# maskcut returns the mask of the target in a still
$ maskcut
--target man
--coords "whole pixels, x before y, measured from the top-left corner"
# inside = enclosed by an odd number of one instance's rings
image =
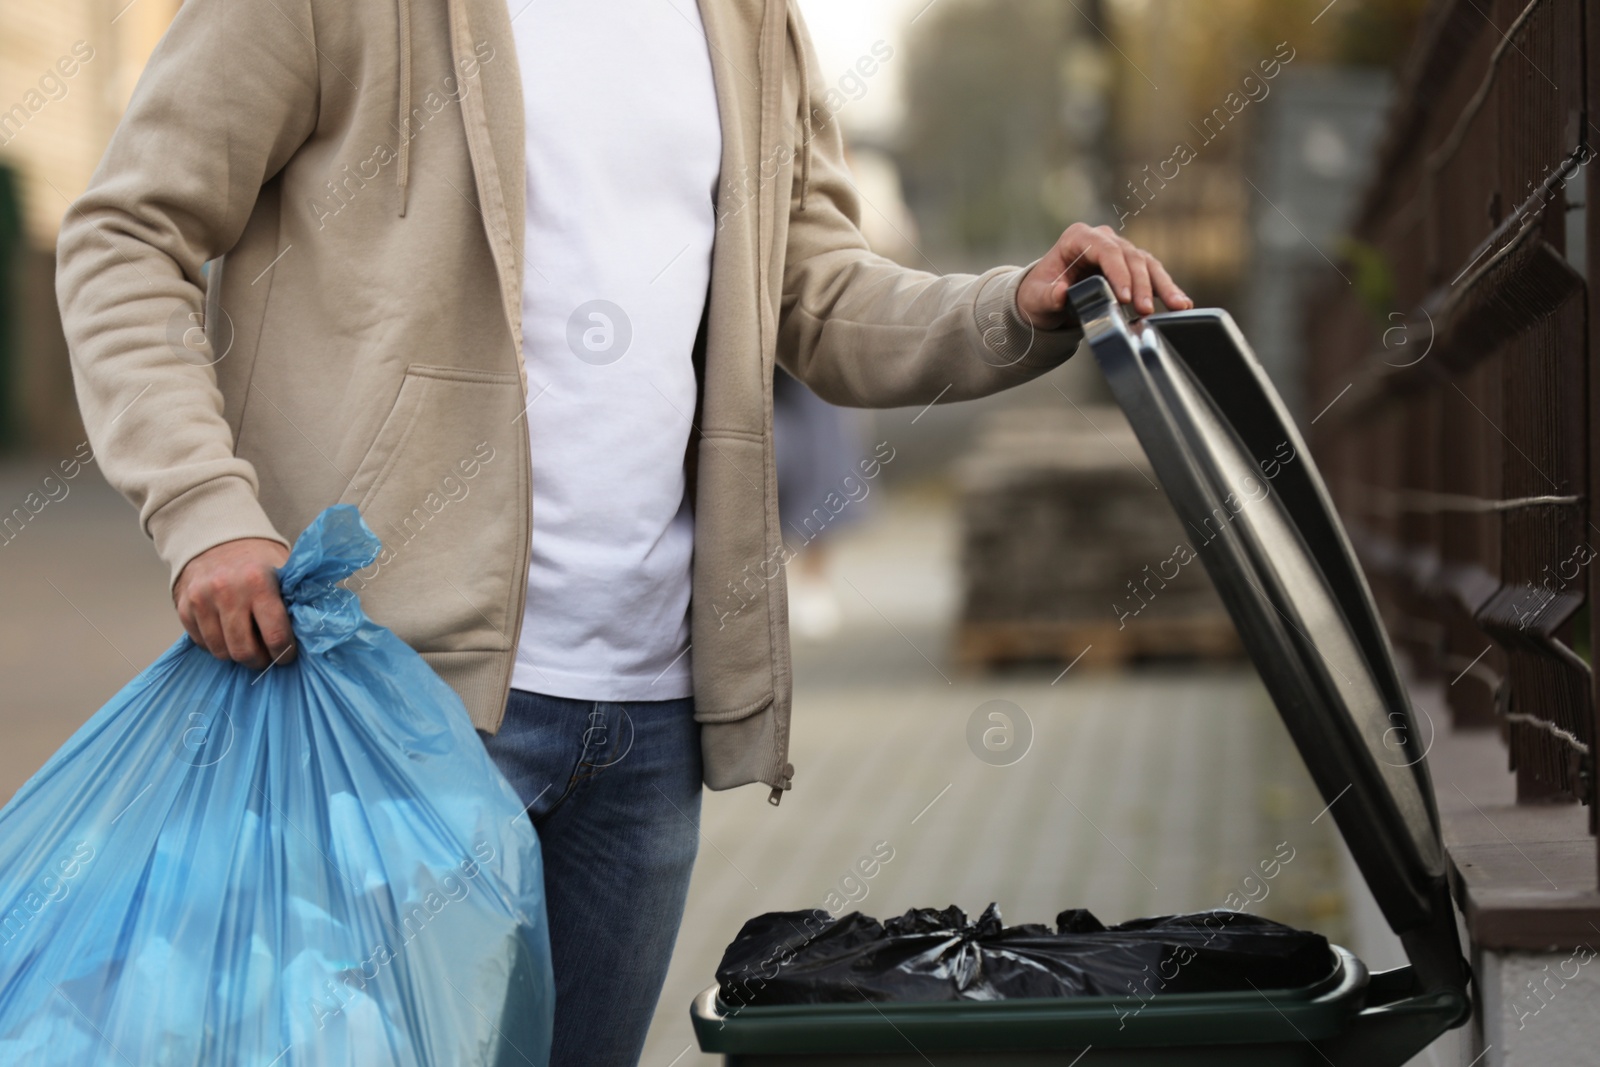
[[[58,288],[84,419],[105,476],[130,498],[171,573],[178,616],[197,644],[254,668],[287,667],[294,647],[274,576],[289,540],[330,503],[355,502],[386,545],[377,563],[352,581],[369,613],[413,645],[452,686],[540,829],[559,999],[553,1064],[628,1064],[636,1061],[666,971],[695,853],[700,790],[764,782],[775,804],[786,789],[790,668],[769,412],[774,360],[835,404],[891,406],[971,399],[1035,377],[1064,361],[1079,340],[1065,305],[1066,285],[1097,269],[1138,312],[1189,304],[1158,263],[1106,229],[1075,225],[1032,267],[935,278],[869,254],[818,68],[792,0],[509,0],[188,0],[152,58],[102,164],[61,230]]]

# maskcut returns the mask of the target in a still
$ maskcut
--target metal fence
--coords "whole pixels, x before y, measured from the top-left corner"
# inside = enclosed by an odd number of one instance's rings
[[[1401,78],[1397,104],[1350,242],[1308,316],[1308,410],[1313,445],[1381,602],[1393,637],[1424,673],[1443,682],[1456,728],[1497,728],[1504,735],[1521,802],[1576,800],[1588,803],[1594,831],[1596,707],[1589,605],[1600,578],[1600,519],[1591,508],[1600,384],[1588,373],[1595,330],[1587,311],[1600,239],[1585,209],[1597,181],[1591,145],[1599,145],[1588,56],[1600,56],[1600,14],[1579,0],[1440,0],[1432,6]]]

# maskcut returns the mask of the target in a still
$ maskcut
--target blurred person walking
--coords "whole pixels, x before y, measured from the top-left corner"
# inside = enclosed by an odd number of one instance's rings
[[[865,484],[860,467],[867,454],[860,412],[827,403],[782,368],[775,369],[772,390],[775,471],[777,476],[781,537],[797,553],[785,567],[790,629],[803,638],[819,640],[832,636],[842,624],[842,609],[828,575],[831,542],[840,529],[861,520],[866,497],[855,497]]]
[[[868,251],[821,74],[794,0],[590,0],[278,0],[264,4],[187,0],[152,56],[102,162],[61,228],[57,286],[83,420],[106,478],[129,498],[171,575],[176,612],[191,637],[216,655],[261,669],[288,669],[294,645],[275,577],[289,542],[328,504],[355,503],[387,544],[357,584],[368,613],[416,648],[461,697],[488,750],[527,803],[543,844],[558,1001],[553,1065],[635,1063],[668,965],[695,854],[701,789],[765,783],[774,804],[789,787],[790,666],[776,486],[770,384],[777,364],[830,402],[861,407],[974,399],[1035,377],[1067,359],[1080,337],[1064,300],[1067,285],[1097,270],[1140,312],[1189,304],[1158,263],[1107,228],[1075,224],[1032,265],[941,277],[903,268]]]

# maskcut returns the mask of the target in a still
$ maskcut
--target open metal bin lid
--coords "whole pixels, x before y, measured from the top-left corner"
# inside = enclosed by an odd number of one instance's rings
[[[1431,724],[1417,722],[1363,574],[1309,452],[1267,376],[1228,313],[1213,309],[1168,313],[1128,322],[1103,278],[1092,276],[1068,291],[1089,345],[1225,605],[1270,695],[1390,926],[1400,935],[1421,987],[1463,987],[1467,976],[1447,887],[1445,859],[1425,756],[1433,737]]]

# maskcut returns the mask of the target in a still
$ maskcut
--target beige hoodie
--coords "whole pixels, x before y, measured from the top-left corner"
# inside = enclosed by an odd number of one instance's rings
[[[520,363],[525,140],[520,83],[506,0],[187,0],[152,57],[102,163],[60,232],[58,290],[84,420],[105,476],[131,500],[173,577],[203,550],[239,537],[291,540],[327,505],[354,502],[385,543],[384,556],[353,581],[369,614],[415,647],[460,695],[479,729],[499,729],[523,612],[531,524],[527,419],[539,417]],[[858,229],[859,207],[794,0],[700,0],[717,89],[724,150],[708,310],[695,355],[702,386],[689,459],[696,533],[691,620],[694,686],[707,784],[716,790],[761,780],[779,797],[794,772],[787,759],[791,678],[771,430],[771,383],[774,360],[832,402],[862,406],[919,405],[980,397],[1049,370],[1073,352],[1077,331],[1033,334],[1015,308],[1019,268],[940,277],[902,268],[868,251]]]

